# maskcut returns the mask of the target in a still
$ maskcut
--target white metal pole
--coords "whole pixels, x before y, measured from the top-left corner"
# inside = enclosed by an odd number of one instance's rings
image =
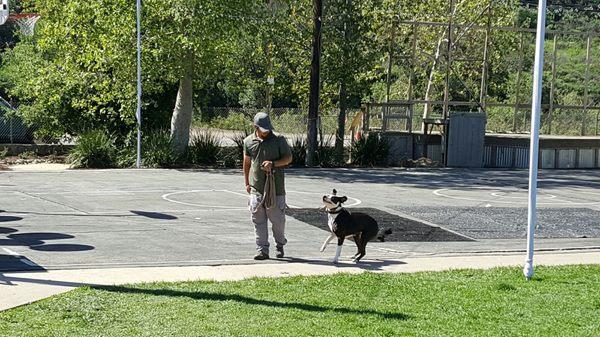
[[[141,167],[141,109],[142,89],[142,85],[141,78],[142,80],[141,55],[141,0],[137,0],[136,16],[137,26],[137,108],[136,112],[137,124],[138,129],[137,132],[137,154],[136,167],[139,168]]]
[[[534,272],[533,262],[534,248],[534,234],[536,222],[537,175],[538,171],[539,135],[540,112],[542,93],[542,81],[544,58],[544,44],[545,32],[546,10],[546,0],[539,0],[538,9],[537,29],[535,59],[533,82],[533,95],[532,100],[531,123],[530,157],[529,168],[529,193],[528,216],[528,225],[527,236],[528,240],[527,247],[527,259],[523,271],[525,278],[530,280]]]

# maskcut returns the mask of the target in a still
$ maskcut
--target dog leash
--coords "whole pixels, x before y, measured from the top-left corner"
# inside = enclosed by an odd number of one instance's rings
[[[267,209],[271,209],[276,207],[276,190],[274,177],[273,170],[266,173],[266,179],[264,189],[263,198],[257,207],[263,206]]]

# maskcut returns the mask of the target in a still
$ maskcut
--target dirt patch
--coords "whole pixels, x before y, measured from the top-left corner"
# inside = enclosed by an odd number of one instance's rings
[[[403,164],[404,167],[413,168],[435,167],[443,167],[440,163],[436,161],[432,161],[431,159],[423,157],[415,160],[410,159],[406,160]]]
[[[66,156],[62,155],[50,155],[46,156],[26,155],[25,156],[21,155],[22,156],[8,156],[0,159],[0,165],[9,166],[17,165],[40,164],[66,164]]]
[[[439,227],[431,226],[427,224],[393,214],[374,208],[350,208],[350,212],[362,212],[371,215],[378,223],[379,227],[384,229],[391,228],[393,233],[386,237],[386,241],[397,242],[432,242],[455,241],[473,241],[468,238],[445,230]],[[324,230],[329,231],[327,224],[327,214],[323,211],[318,211],[313,208],[295,208],[286,210],[286,215],[291,216],[300,221]]]

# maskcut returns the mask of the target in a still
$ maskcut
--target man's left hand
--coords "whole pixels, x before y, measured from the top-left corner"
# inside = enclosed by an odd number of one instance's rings
[[[269,172],[273,169],[274,165],[274,162],[272,161],[264,161],[261,166],[264,171]]]

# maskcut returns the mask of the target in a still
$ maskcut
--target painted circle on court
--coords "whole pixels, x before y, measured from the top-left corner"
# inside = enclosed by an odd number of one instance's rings
[[[232,206],[218,205],[214,205],[195,203],[182,201],[174,199],[174,196],[181,195],[187,195],[195,193],[211,193],[215,192],[228,193],[228,191],[224,190],[191,190],[187,191],[181,191],[169,193],[163,195],[160,197],[164,200],[174,203],[191,206],[207,208],[213,208],[233,210],[244,210],[248,208],[243,208]],[[236,192],[232,194],[237,194]]]
[[[214,205],[203,203],[197,203],[179,200],[178,201],[177,196],[189,196],[190,194],[201,193],[223,193],[236,195],[247,199],[248,195],[245,191],[235,192],[237,191],[223,190],[212,189],[210,190],[193,190],[172,192],[162,195],[161,198],[166,201],[189,206],[208,208],[214,208],[226,210],[247,210],[247,207],[220,205]],[[359,205],[363,202],[359,199],[348,196],[348,200],[352,202],[344,206],[351,207]],[[322,193],[298,191],[289,191],[288,189],[287,194],[304,194],[320,196],[323,194]],[[287,204],[293,208],[302,208],[300,207],[291,205]],[[316,201],[320,202],[320,198],[315,198]],[[207,199],[211,199],[209,195]]]

